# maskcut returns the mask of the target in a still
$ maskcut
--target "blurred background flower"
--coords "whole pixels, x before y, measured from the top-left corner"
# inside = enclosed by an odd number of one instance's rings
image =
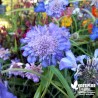
[[[3,98],[18,98],[11,93],[9,92],[8,91],[4,84],[0,81],[0,97]]]
[[[67,27],[71,26],[72,22],[72,18],[69,16],[64,16],[61,20],[61,26]]]
[[[69,1],[67,0],[51,0],[47,3],[49,4],[46,4],[46,8],[45,6],[47,15],[54,17],[58,17],[57,18],[61,16],[62,12],[66,9],[66,7],[69,3]]]
[[[5,60],[9,59],[10,53],[9,49],[6,49],[0,46],[0,58],[4,60]]]
[[[43,70],[42,71],[42,66],[40,65],[37,66],[33,64],[26,64],[26,65],[25,69],[36,72],[36,73],[41,74],[42,74]],[[37,75],[32,73],[26,72],[25,75],[26,78],[27,76],[27,79],[30,79],[34,81],[35,82],[39,82],[40,76]]]
[[[19,59],[15,58],[14,60],[11,60],[11,63],[9,69],[12,69],[17,68],[22,69],[23,68],[22,64],[23,65],[23,63],[21,63]],[[9,76],[11,77],[12,75],[16,76],[19,76],[24,77],[24,73],[21,71],[9,71]]]

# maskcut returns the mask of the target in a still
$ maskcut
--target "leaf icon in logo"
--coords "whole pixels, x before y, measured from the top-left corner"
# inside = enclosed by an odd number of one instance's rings
[[[73,85],[72,83],[71,86],[74,90],[78,90],[78,81],[76,80]]]

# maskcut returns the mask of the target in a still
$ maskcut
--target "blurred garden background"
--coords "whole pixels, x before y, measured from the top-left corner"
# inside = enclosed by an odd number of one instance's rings
[[[98,0],[0,0],[0,98],[98,98]],[[81,90],[80,84],[83,86]]]

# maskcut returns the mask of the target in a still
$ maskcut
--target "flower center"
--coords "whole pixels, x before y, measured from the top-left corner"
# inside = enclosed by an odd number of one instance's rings
[[[47,35],[37,36],[36,39],[33,41],[32,46],[32,47],[35,53],[39,56],[43,56],[50,55],[55,52],[55,51],[57,47],[57,42],[56,38],[53,37],[48,34],[49,35],[45,34]]]

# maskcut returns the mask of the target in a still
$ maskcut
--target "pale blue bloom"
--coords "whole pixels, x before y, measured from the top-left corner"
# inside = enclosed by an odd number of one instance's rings
[[[66,50],[66,57],[61,59],[59,66],[60,71],[61,70],[64,69],[68,68],[66,69],[71,69],[75,71],[77,67],[76,59],[74,55],[71,51],[72,50],[68,50],[67,52]]]

